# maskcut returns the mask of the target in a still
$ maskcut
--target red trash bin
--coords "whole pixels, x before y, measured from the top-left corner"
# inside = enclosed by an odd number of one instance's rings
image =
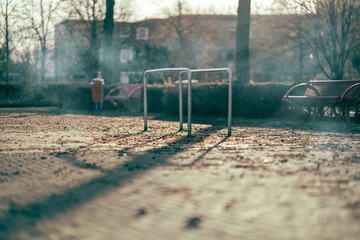
[[[102,88],[104,84],[104,80],[102,79],[94,78],[91,82],[90,84],[92,88],[92,95],[94,103],[99,103],[101,102]]]
[[[103,90],[104,80],[100,78],[102,77],[100,75],[98,78],[94,78],[90,83],[92,90],[92,94],[93,100],[95,104],[96,110],[98,110],[98,106],[100,103],[100,110],[102,110],[103,102]]]

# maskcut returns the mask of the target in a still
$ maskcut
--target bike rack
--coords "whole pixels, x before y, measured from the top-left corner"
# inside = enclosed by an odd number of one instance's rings
[[[191,82],[191,72],[189,68],[163,68],[159,69],[154,69],[148,70],[144,72],[143,80],[144,86],[144,131],[147,131],[147,120],[148,116],[147,105],[147,75],[150,73],[168,72],[171,71],[179,71],[186,72],[188,77],[188,82]],[[183,120],[182,111],[183,113],[182,104],[182,82],[180,78],[179,85],[179,105],[180,111],[179,109],[180,114],[179,115],[180,127],[179,131],[183,130]],[[191,134],[191,124],[188,118],[188,127],[189,125],[188,132],[188,136],[192,135]]]
[[[202,69],[190,70],[190,80],[188,80],[188,136],[191,136],[191,110],[192,106],[191,101],[191,73],[210,72],[218,72],[227,71],[227,72],[229,76],[229,84],[228,105],[228,137],[231,136],[231,129],[232,109],[232,70],[229,68],[214,68],[210,69]],[[182,73],[186,73],[183,71],[179,73],[179,83],[181,86],[182,80]],[[182,116],[182,102],[181,100],[180,105],[180,116]],[[180,96],[182,95],[182,91],[180,86],[179,92]],[[180,127],[180,129],[182,129],[182,125]],[[182,123],[180,120],[180,124],[183,124]]]

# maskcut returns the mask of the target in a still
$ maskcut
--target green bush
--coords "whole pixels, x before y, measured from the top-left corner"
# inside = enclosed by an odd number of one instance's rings
[[[266,85],[233,85],[233,116],[244,117],[268,117],[279,111],[282,104],[281,99],[289,88],[287,85],[275,84],[270,84]],[[192,86],[192,114],[202,116],[227,116],[228,112],[228,84],[198,84]],[[178,114],[179,110],[178,102],[179,97],[178,88],[176,87],[164,89],[163,104],[163,112],[169,114]],[[187,88],[183,87],[183,92],[184,96],[183,98],[184,114],[187,110]]]
[[[4,100],[6,96],[6,94],[9,99],[19,99],[22,97],[23,93],[23,88],[18,84],[12,84],[0,83],[0,99],[3,100]]]
[[[160,85],[156,84],[154,85],[149,85],[147,86],[148,104],[148,111],[151,112],[161,112],[163,108],[163,102],[162,102],[164,91],[167,87],[163,86],[165,85]]]
[[[32,106],[39,106],[40,101],[39,99],[43,99],[43,97],[40,89],[35,89],[31,91],[29,91],[28,87],[18,83],[12,84],[0,83],[0,106],[5,107],[10,107],[15,106],[13,107]],[[35,103],[34,99],[38,99],[37,100]]]
[[[20,85],[13,84],[9,85],[2,84],[0,92],[1,100],[1,106],[57,106],[68,109],[94,110],[94,105],[92,98],[91,87],[89,83],[52,83],[50,84],[42,85],[37,88],[32,90],[32,94],[27,97],[26,92]],[[255,117],[260,118],[272,116],[278,113],[282,105],[281,98],[289,88],[289,85],[278,84],[256,85],[235,85],[233,87],[233,116],[242,117]],[[192,86],[192,114],[200,116],[222,116],[226,117],[228,113],[228,85],[220,83],[208,83],[204,84],[196,84]],[[172,85],[155,85],[148,85],[148,111],[151,113],[163,113],[176,116],[179,112],[179,87]],[[187,88],[184,84],[183,89],[183,100],[184,114],[187,114]],[[110,103],[105,100],[104,105],[104,110],[118,110]],[[104,85],[104,93],[105,95],[113,88],[118,85]],[[5,104],[4,99],[6,87],[9,92],[9,100]]]
[[[76,83],[66,84],[62,84],[54,83],[52,84],[48,84],[43,86],[43,93],[45,98],[50,105],[54,105],[62,107],[68,109],[82,109],[91,110],[93,106],[91,88],[89,84]]]
[[[282,104],[281,99],[285,94],[289,87],[288,85],[276,84],[267,84],[265,85],[257,85],[235,86],[233,90],[234,97],[233,100],[233,112],[234,116],[247,117],[268,117],[279,111]]]

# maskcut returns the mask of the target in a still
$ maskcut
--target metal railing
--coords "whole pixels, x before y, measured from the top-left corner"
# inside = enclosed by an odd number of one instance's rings
[[[228,103],[228,136],[231,136],[231,131],[232,111],[232,70],[229,68],[214,68],[210,69],[202,69],[190,70],[190,74],[194,73],[215,72],[221,72],[226,71],[228,74],[229,78],[229,82]],[[188,136],[191,136],[191,113],[192,109],[191,92],[191,77],[189,81],[188,79]],[[182,74],[186,72],[184,71],[183,71],[179,73],[179,83],[181,86],[182,80]],[[182,116],[182,100],[180,103],[180,116]],[[182,91],[180,87],[179,91],[179,95],[182,96]],[[179,124],[182,124],[181,120]],[[182,126],[180,126],[180,129],[182,129]]]
[[[143,80],[144,86],[144,131],[147,131],[147,120],[148,116],[147,103],[147,75],[150,73],[168,72],[171,71],[179,71],[186,72],[188,77],[188,81],[191,82],[191,72],[189,68],[164,68],[160,69],[154,69],[145,71],[144,74]],[[181,131],[183,126],[182,105],[182,83],[180,79],[179,86],[179,108],[180,108],[179,112],[180,123],[180,127],[179,131]],[[188,126],[190,126],[191,125],[188,119]],[[188,133],[189,137],[192,133]],[[190,131],[192,130],[189,127]]]

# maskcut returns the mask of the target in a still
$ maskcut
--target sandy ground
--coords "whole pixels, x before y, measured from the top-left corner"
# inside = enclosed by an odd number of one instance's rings
[[[319,122],[305,123],[301,121],[234,119],[231,137],[227,138],[226,119],[194,119],[192,137],[187,137],[186,126],[184,132],[178,132],[179,122],[154,118],[149,121],[149,130],[142,133],[143,121],[141,116],[122,116],[118,113],[91,114],[87,113],[66,114],[54,109],[0,109],[0,240],[53,239],[69,240],[82,239],[277,239],[360,239],[360,125],[350,125],[331,122]]]

